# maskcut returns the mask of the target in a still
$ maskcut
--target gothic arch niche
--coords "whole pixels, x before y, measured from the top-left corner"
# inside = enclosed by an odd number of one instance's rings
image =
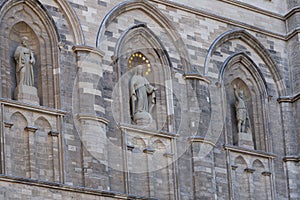
[[[38,88],[38,96],[40,101],[40,105],[56,108],[60,108],[59,72],[57,73],[59,68],[58,59],[58,50],[57,46],[59,39],[58,34],[51,18],[41,4],[35,1],[23,1],[11,0],[5,2],[0,9],[1,9],[0,20],[0,41],[1,45],[0,49],[1,57],[1,79],[2,85],[1,92],[1,97],[11,99],[13,99],[13,92],[16,84],[15,75],[15,62],[13,56],[16,46],[20,45],[20,38],[17,37],[26,36],[29,38],[29,47],[33,50],[36,61],[34,66],[35,70],[35,81],[34,85]]]
[[[174,125],[171,120],[174,112],[172,111],[173,107],[168,99],[172,93],[170,67],[169,57],[158,39],[144,24],[138,25],[131,28],[123,34],[118,42],[118,45],[115,52],[117,63],[118,78],[120,82],[119,89],[119,93],[120,105],[118,106],[121,113],[119,116],[119,122],[127,124],[135,124],[134,120],[132,119],[130,99],[130,85],[133,77],[137,72],[137,66],[142,65],[143,71],[142,76],[146,78],[153,87],[157,89],[155,92],[155,99],[156,103],[152,110],[150,111],[152,116],[152,123],[147,127],[152,129],[168,131],[168,132],[172,131]]]
[[[260,71],[247,55],[243,53],[239,53],[230,57],[225,63],[221,70],[222,71],[221,75],[223,79],[225,98],[225,113],[227,113],[226,118],[226,126],[228,143],[234,145],[257,150],[270,151],[267,141],[268,133],[267,107],[265,104],[267,96],[265,81],[261,75]],[[237,102],[237,98],[235,94],[235,90],[238,94],[241,90],[243,93],[243,99],[246,106],[246,118],[244,122],[244,131],[237,130],[239,125],[236,106]]]
[[[10,32],[9,36],[9,40],[10,44],[9,43],[10,50],[9,48],[10,56],[10,66],[15,66],[10,69],[11,81],[10,80],[11,88],[11,98],[14,99],[15,93],[15,89],[17,85],[16,76],[16,62],[14,58],[14,53],[16,49],[21,43],[21,38],[26,37],[29,39],[28,47],[34,52],[34,55],[36,62],[33,68],[34,72],[34,87],[38,88],[42,85],[41,80],[41,72],[39,67],[41,64],[40,57],[40,46],[38,42],[38,39],[36,35],[32,29],[24,22],[19,22],[13,26]],[[42,95],[42,91],[38,89],[38,96],[41,97]]]

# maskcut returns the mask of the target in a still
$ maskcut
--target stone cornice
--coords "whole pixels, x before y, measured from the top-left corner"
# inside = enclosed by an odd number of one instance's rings
[[[25,103],[13,100],[8,99],[0,98],[0,104],[3,104],[4,106],[8,106],[20,108],[27,110],[33,111],[46,114],[54,115],[58,115],[62,116],[66,115],[67,112],[62,110],[55,109],[42,106],[35,105],[27,103]]]
[[[96,48],[89,46],[80,45],[76,45],[72,47],[72,49],[75,53],[78,52],[84,52],[93,53],[101,57],[104,57],[105,53],[102,51]]]
[[[277,156],[274,154],[262,151],[249,149],[244,148],[236,146],[230,145],[224,145],[225,150],[228,150],[234,152],[245,154],[249,155],[262,157],[267,158],[274,158]]]
[[[210,80],[206,77],[199,74],[193,73],[187,73],[183,75],[183,78],[186,79],[194,79],[202,81],[208,83],[206,84],[210,84]]]
[[[78,120],[90,120],[97,121],[103,123],[107,125],[109,122],[109,120],[105,118],[98,116],[92,115],[78,114],[77,116]]]
[[[293,103],[299,100],[300,98],[300,93],[297,94],[293,96],[286,96],[280,97],[276,100],[280,103]]]

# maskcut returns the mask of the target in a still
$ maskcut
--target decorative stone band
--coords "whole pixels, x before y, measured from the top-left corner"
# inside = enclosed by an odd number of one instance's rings
[[[187,73],[183,75],[184,79],[194,79],[205,82],[205,83],[210,84],[210,80],[206,77],[203,76],[199,74],[193,73]]]
[[[91,115],[86,115],[80,114],[78,115],[77,116],[78,120],[90,120],[97,121],[103,123],[107,125],[109,122],[109,120],[105,118],[97,116]]]
[[[241,147],[239,147],[231,145],[224,145],[224,149],[227,150],[235,152],[240,153],[256,156],[262,157],[265,158],[269,158],[273,159],[276,158],[276,155],[271,153],[259,150],[255,150]]]
[[[293,96],[288,96],[280,97],[276,100],[280,103],[293,103],[299,100],[300,98],[300,93],[297,94]]]
[[[197,136],[191,136],[193,137],[189,137],[189,141],[192,143],[198,143],[196,142],[200,143],[198,142],[208,144],[214,147],[216,146],[214,142],[213,144],[213,142],[208,140],[205,138]]]
[[[88,46],[84,46],[78,45],[77,46],[73,46],[72,49],[75,53],[78,52],[86,52],[96,54],[103,58],[105,54],[104,52],[96,48]]]
[[[24,128],[24,130],[30,132],[34,133],[39,129],[36,127],[32,126],[28,126]]]

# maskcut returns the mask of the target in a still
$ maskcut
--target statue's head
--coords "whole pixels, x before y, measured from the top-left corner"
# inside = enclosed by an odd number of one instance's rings
[[[24,36],[25,37],[22,37],[21,43],[25,48],[27,45],[28,41],[28,37]]]
[[[136,74],[138,75],[142,75],[143,70],[143,66],[142,65],[138,65],[136,68]]]
[[[244,93],[243,90],[239,90],[238,94],[242,99],[244,97]]]

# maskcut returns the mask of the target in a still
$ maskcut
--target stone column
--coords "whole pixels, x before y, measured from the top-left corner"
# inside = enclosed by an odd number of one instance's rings
[[[203,149],[211,149],[211,147],[214,147],[214,144],[200,137],[194,137],[192,138],[191,138],[192,160],[193,171],[194,193],[194,198],[197,199],[215,199],[216,189],[215,176],[214,159],[214,155],[213,150],[209,151],[203,151]]]
[[[60,160],[59,137],[59,132],[55,131],[51,131],[47,134],[52,137],[52,147],[53,171],[53,181],[56,182],[61,182],[60,164]]]
[[[35,132],[36,132],[38,128],[33,126],[28,126],[24,128],[28,135],[29,158],[29,172],[26,172],[26,177],[33,179],[35,179],[37,178],[36,171],[36,166],[35,149]]]
[[[103,70],[101,64],[104,53],[97,49],[86,46],[74,46],[73,49],[77,56],[77,92],[73,100],[74,104],[74,113],[77,117],[79,127],[77,127],[82,141],[82,158],[83,178],[84,186],[104,190],[109,190],[108,150],[106,133],[108,120],[104,118],[105,114],[105,110],[103,103],[102,91],[100,81],[103,74]]]
[[[249,199],[254,200],[255,198],[254,191],[254,187],[253,174],[255,171],[255,169],[250,168],[246,168],[244,171],[245,174],[246,172],[248,176],[248,180],[249,184],[248,183],[249,189],[249,193],[248,195]]]

